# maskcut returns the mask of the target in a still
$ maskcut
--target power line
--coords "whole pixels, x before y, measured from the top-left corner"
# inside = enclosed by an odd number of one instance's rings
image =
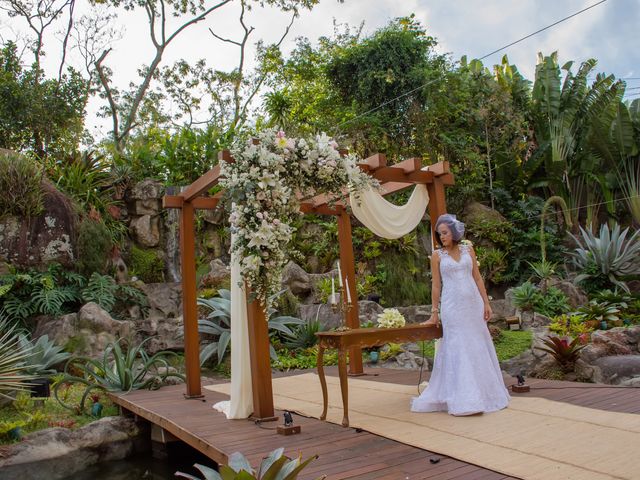
[[[587,11],[599,5],[604,3],[609,0],[601,0],[593,4],[534,32],[482,56],[477,60],[483,60],[488,57],[503,50],[519,43],[561,23]],[[428,82],[383,103],[337,125],[334,131],[337,133],[340,127],[369,114],[374,112],[387,105],[403,98],[434,83],[443,79],[446,74],[441,74],[440,76]]]

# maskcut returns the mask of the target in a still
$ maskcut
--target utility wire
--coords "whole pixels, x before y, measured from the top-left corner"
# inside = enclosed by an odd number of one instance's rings
[[[587,7],[557,21],[519,39],[482,56],[477,60],[483,60],[492,55],[519,43],[561,23],[585,12],[599,5],[604,3],[609,0],[601,0]],[[387,101],[337,125],[334,131],[337,133],[340,129],[343,126],[380,109],[387,105],[403,98],[413,93],[441,80],[445,77],[445,74],[441,74],[440,76],[428,82],[398,96]]]

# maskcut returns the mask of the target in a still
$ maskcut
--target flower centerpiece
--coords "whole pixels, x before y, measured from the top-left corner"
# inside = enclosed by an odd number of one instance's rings
[[[377,315],[378,322],[378,326],[382,328],[397,328],[405,326],[406,321],[404,317],[397,309],[393,308],[385,308],[382,313]]]
[[[259,300],[267,310],[273,295],[280,290],[282,272],[288,260],[288,245],[294,231],[293,222],[300,213],[300,202],[319,194],[333,195],[337,201],[351,193],[357,194],[366,188],[377,186],[377,181],[356,167],[356,157],[352,155],[341,156],[335,141],[323,133],[311,139],[290,138],[282,131],[270,129],[258,133],[257,138],[241,138],[230,149],[235,162],[221,162],[221,186],[226,189],[227,199],[231,201],[230,223],[233,240],[231,250],[240,259],[242,276],[250,288],[252,297]]]

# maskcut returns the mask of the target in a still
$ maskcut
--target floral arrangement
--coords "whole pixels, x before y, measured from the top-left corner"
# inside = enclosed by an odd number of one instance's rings
[[[377,316],[378,322],[378,326],[382,328],[396,328],[405,326],[406,321],[404,317],[397,309],[393,308],[385,308],[382,313]]]
[[[351,155],[341,156],[336,142],[323,133],[312,139],[288,138],[283,131],[269,129],[258,134],[256,139],[246,138],[237,141],[230,150],[235,162],[221,162],[221,186],[226,189],[227,198],[231,201],[230,221],[233,238],[232,252],[241,258],[241,269],[243,278],[249,285],[253,298],[260,300],[265,309],[269,308],[272,296],[280,290],[282,272],[288,260],[288,245],[294,231],[292,223],[300,213],[300,202],[319,194],[332,194],[340,198],[351,193],[357,194],[368,187],[377,187],[377,181],[356,167],[356,157]]]

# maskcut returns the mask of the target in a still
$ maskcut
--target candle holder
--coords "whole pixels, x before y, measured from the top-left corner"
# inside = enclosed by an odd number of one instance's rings
[[[338,291],[336,293],[340,295],[340,300],[331,302],[331,308],[334,313],[338,313],[339,312],[344,314],[349,311],[352,307],[352,302],[343,300],[345,299],[345,287],[338,287]]]

